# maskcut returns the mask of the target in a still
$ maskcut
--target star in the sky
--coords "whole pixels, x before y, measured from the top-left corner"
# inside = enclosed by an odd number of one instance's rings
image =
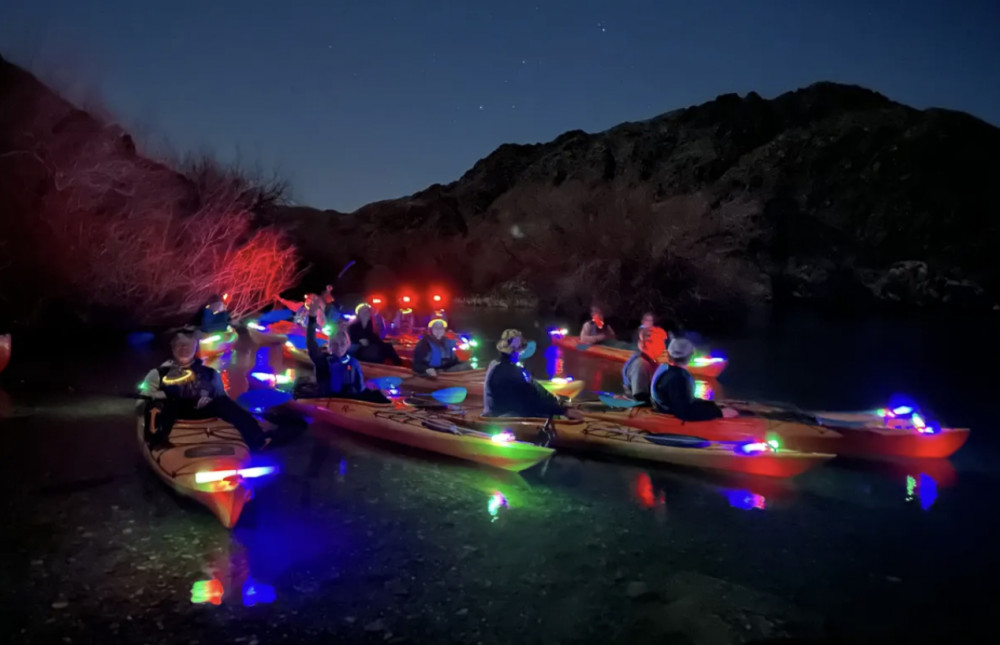
[[[597,26],[599,28],[602,33],[606,32],[606,27],[602,24],[604,23],[598,23]]]

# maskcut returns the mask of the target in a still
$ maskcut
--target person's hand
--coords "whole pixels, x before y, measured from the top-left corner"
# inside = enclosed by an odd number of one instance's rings
[[[437,371],[433,368],[429,368],[425,371],[427,375],[432,378],[436,378],[437,376]]]
[[[733,408],[723,407],[722,412],[724,418],[734,418],[739,416],[739,412]]]
[[[368,346],[369,342],[367,339],[360,339],[359,344],[366,347]]]
[[[578,410],[574,408],[568,408],[565,413],[565,415],[568,419],[579,421],[584,419],[584,415]]]

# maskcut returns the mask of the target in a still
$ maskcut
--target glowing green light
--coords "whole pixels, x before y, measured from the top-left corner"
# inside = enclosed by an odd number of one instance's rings
[[[766,443],[776,452],[778,451],[780,447],[780,443],[778,439],[769,439]]]
[[[191,593],[191,603],[196,604],[209,603],[219,605],[224,594],[224,589],[220,580],[214,578],[211,580],[195,582],[192,586]]]
[[[217,342],[221,339],[221,335],[216,334],[206,338],[201,342],[206,343],[213,343]]]
[[[906,496],[906,501],[908,502],[913,500],[915,495],[916,487],[916,480],[912,475],[907,475],[906,486],[907,491]]]
[[[142,392],[146,391],[148,387],[148,384],[144,381],[140,382],[137,389]]]

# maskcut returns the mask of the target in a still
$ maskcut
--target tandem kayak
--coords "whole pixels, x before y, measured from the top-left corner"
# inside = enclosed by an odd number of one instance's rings
[[[512,433],[487,433],[455,424],[430,411],[400,403],[380,404],[339,398],[296,399],[286,404],[301,413],[323,423],[375,438],[515,472],[524,470],[548,458],[554,451],[550,448],[516,440]]]
[[[9,363],[11,352],[11,334],[0,335],[0,373],[2,373]]]
[[[917,415],[897,416],[886,410],[855,412],[820,412],[802,411],[788,406],[742,401],[723,401],[724,405],[735,408],[742,413],[763,417],[797,419],[835,431],[841,438],[833,442],[818,433],[791,434],[784,442],[789,448],[805,451],[823,449],[841,455],[860,458],[888,458],[933,459],[948,458],[962,447],[968,439],[971,429],[942,427],[927,423]]]
[[[235,526],[246,503],[252,498],[253,492],[247,480],[275,472],[271,467],[251,468],[250,451],[239,433],[233,426],[218,419],[177,421],[170,432],[168,447],[150,449],[144,437],[144,419],[140,416],[137,421],[139,443],[144,458],[159,478],[181,495],[189,497],[209,508],[227,529]]]
[[[581,343],[578,336],[553,337],[553,343],[562,348],[577,351],[599,358],[624,363],[633,354],[632,350],[600,345],[590,345]],[[707,378],[716,378],[726,369],[728,362],[726,358],[707,356],[694,356],[686,367],[690,374]],[[662,363],[669,363],[669,358],[665,352],[657,360]]]
[[[780,446],[803,452],[836,453],[842,437],[838,431],[787,419],[747,416],[688,422],[671,415],[658,412],[649,407],[634,407],[626,409],[609,408],[599,403],[591,404],[583,403],[578,408],[589,419],[630,427],[656,434],[682,434],[693,435],[712,441],[766,441],[778,439]],[[803,439],[808,440],[808,449],[803,449]]]
[[[227,327],[226,331],[211,333],[199,341],[198,357],[203,358],[210,358],[218,356],[230,350],[236,342],[238,338],[237,332],[231,327]]]
[[[655,434],[636,429],[592,419],[577,420],[553,419],[546,430],[547,419],[530,418],[485,417],[460,411],[443,414],[451,421],[488,432],[508,430],[521,440],[537,440],[547,435],[553,447],[579,450],[696,468],[778,478],[794,477],[833,458],[834,454],[808,453],[777,449],[765,442],[753,440],[727,442],[713,441],[687,434]]]

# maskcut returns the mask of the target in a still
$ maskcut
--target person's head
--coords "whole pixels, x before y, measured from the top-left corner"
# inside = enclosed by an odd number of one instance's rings
[[[641,328],[649,329],[655,326],[655,315],[651,312],[647,312],[642,316]]]
[[[329,341],[329,352],[334,356],[341,358],[347,354],[351,344],[350,338],[345,330],[339,330]]]
[[[198,349],[198,335],[195,330],[185,328],[174,332],[170,342],[171,353],[175,362],[182,365],[188,365],[195,359]]]
[[[602,309],[598,305],[593,305],[590,309],[591,320],[598,324],[602,324],[604,320],[604,315]]]
[[[363,325],[366,325],[371,320],[372,310],[371,306],[368,304],[363,302],[357,306],[356,311],[357,320]]]
[[[208,302],[206,306],[212,313],[217,314],[222,312],[225,308],[225,303],[222,297],[214,293],[208,300]]]
[[[447,323],[441,319],[433,319],[428,325],[431,334],[435,339],[440,340],[444,337],[446,333]]]
[[[502,333],[500,341],[497,344],[497,349],[501,354],[508,355],[514,358],[519,354],[523,347],[523,337],[521,331],[516,329],[507,329]]]
[[[667,350],[670,360],[674,363],[682,366],[687,364],[694,352],[694,346],[692,342],[685,338],[675,338],[669,342]]]

